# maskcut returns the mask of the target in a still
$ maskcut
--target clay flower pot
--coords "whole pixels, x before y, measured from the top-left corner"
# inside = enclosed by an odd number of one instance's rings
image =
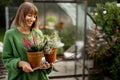
[[[64,28],[64,23],[62,22],[61,21],[58,25],[59,28]]]
[[[52,53],[48,54],[47,53],[43,55],[45,55],[45,58],[48,63],[52,63],[56,61],[56,58],[57,48],[53,48],[53,49]]]
[[[40,67],[42,63],[42,60],[43,52],[27,52],[27,54],[28,60],[32,68]]]

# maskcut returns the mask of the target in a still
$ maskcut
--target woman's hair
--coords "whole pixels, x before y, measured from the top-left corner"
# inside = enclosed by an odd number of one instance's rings
[[[15,17],[13,21],[13,25],[14,24],[18,26],[26,26],[25,19],[26,15],[29,13],[35,15],[36,15],[36,21],[33,23],[32,28],[35,27],[37,27],[38,23],[38,9],[37,8],[33,3],[29,2],[26,2],[22,3],[18,9]]]

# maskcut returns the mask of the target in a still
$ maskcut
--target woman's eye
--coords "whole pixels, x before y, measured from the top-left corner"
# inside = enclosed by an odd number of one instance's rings
[[[34,15],[34,19],[35,18],[38,16]]]
[[[28,14],[29,17],[33,17],[36,18],[36,15]]]
[[[29,14],[28,16],[31,17],[33,16]]]

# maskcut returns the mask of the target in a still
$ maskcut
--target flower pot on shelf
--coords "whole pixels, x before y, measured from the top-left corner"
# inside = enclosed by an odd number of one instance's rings
[[[53,49],[52,53],[48,54],[47,53],[43,55],[45,55],[45,58],[48,63],[52,63],[56,61],[56,58],[57,48],[53,48]]]
[[[60,22],[57,27],[63,29],[64,27],[64,23],[62,22]]]
[[[42,63],[42,59],[43,53],[42,51],[40,52],[27,52],[27,54],[28,60],[32,68],[40,67]]]

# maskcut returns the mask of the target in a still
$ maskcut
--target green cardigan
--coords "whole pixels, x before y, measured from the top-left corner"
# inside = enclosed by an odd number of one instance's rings
[[[27,61],[28,61],[27,58],[26,51],[23,45],[22,38],[22,36],[25,34],[23,34],[17,30],[16,26],[15,28],[13,28],[9,30],[6,31],[4,38],[4,43],[2,56],[2,60],[4,65],[8,71],[8,80],[49,80],[48,75],[52,70],[52,68],[46,69],[39,69],[29,73],[23,72],[21,68],[18,68],[18,62],[22,60]],[[42,35],[42,32],[39,30],[37,30],[33,29],[30,34],[27,35],[30,36],[31,36],[31,33],[36,33],[34,34]]]

